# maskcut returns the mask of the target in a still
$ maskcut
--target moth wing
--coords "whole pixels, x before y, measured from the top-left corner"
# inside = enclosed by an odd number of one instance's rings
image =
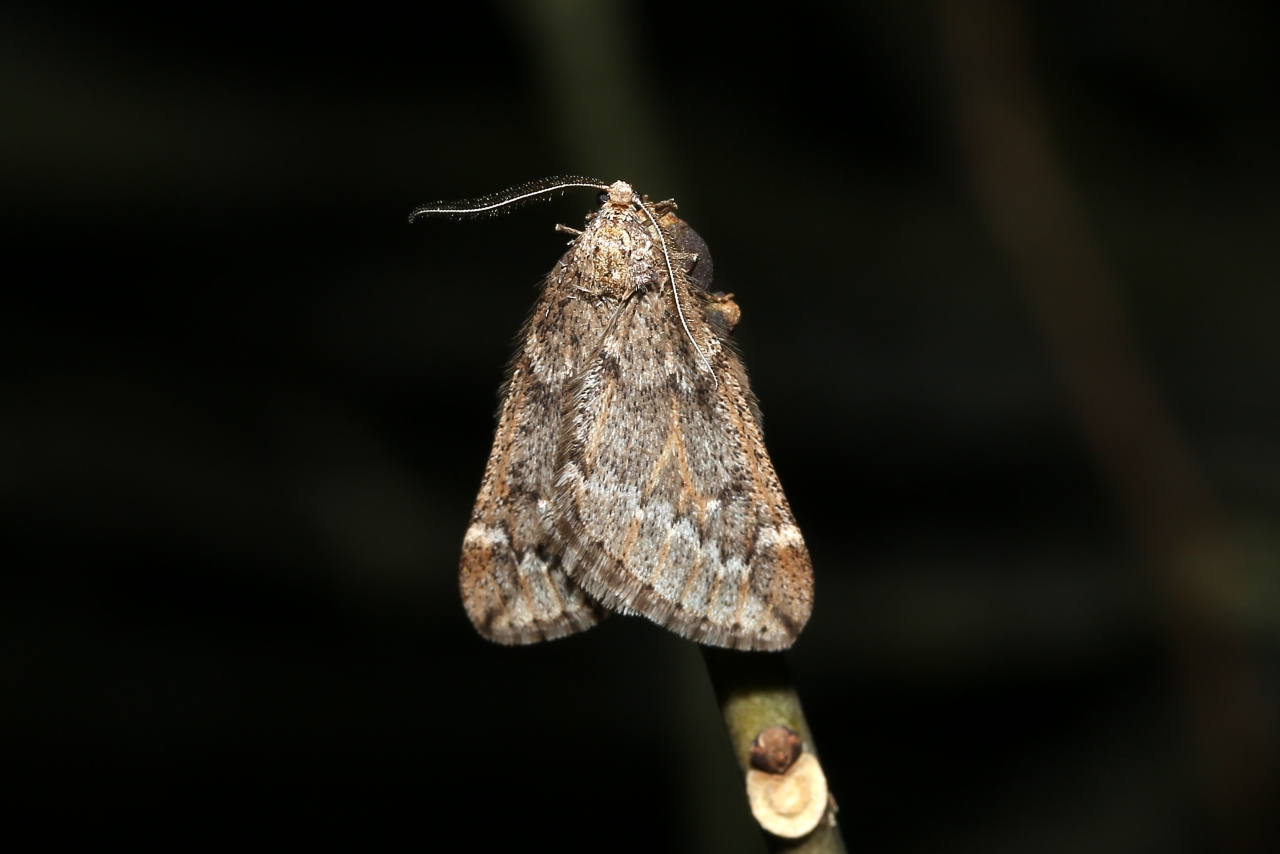
[[[561,637],[593,626],[607,615],[565,572],[561,551],[546,515],[550,509],[562,390],[567,378],[540,369],[532,355],[538,340],[538,319],[550,316],[540,301],[526,331],[526,340],[513,365],[506,386],[494,443],[463,544],[460,571],[460,590],[467,615],[483,637],[502,644],[525,644]]]
[[[702,300],[677,276],[689,329],[714,369],[713,377],[691,345],[668,289],[654,288],[631,295],[591,361],[569,389],[559,446],[555,517],[569,573],[589,594],[610,609],[641,614],[693,640],[717,646],[757,650],[785,649],[792,644],[810,615],[813,595],[811,561],[764,446],[745,372],[730,343],[715,332],[698,306]]]

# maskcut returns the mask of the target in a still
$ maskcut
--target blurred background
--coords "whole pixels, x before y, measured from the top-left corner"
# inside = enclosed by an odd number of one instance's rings
[[[0,208],[7,284],[0,312],[0,747],[7,811],[57,834],[190,840],[255,835],[436,844],[447,831],[470,833],[478,850],[761,851],[697,648],[640,620],[616,618],[579,637],[517,650],[486,645],[468,625],[455,590],[458,551],[489,448],[503,367],[538,284],[595,198],[586,192],[482,222],[405,221],[410,208],[564,172],[627,180],[656,199],[672,197],[714,252],[717,288],[735,293],[744,317],[736,332],[763,408],[768,445],[815,559],[817,609],[790,657],[853,852],[1196,852],[1273,850],[1280,665],[1280,240],[1280,11],[1263,2],[801,0],[759,12],[707,1],[535,0],[377,8],[15,1],[0,10]]]

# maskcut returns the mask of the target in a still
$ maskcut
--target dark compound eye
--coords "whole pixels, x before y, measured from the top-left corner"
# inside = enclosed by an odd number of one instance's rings
[[[710,251],[706,244],[696,232],[682,220],[677,220],[673,226],[674,247],[677,251],[691,256],[695,259],[686,269],[692,284],[702,290],[709,291],[712,283],[713,275],[713,266]]]
[[[606,190],[598,193],[597,201],[600,206],[604,206],[608,202],[609,198],[609,192]]]

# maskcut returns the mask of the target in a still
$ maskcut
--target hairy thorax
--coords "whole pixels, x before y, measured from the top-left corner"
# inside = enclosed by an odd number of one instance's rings
[[[609,201],[591,219],[582,235],[576,240],[570,267],[579,270],[578,289],[586,295],[611,301],[622,301],[653,283],[657,277],[656,257],[659,253],[650,229],[631,204],[631,189],[619,181],[609,192]]]

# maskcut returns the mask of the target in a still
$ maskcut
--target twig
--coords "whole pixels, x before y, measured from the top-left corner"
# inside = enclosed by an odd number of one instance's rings
[[[816,757],[815,746],[784,656],[780,653],[748,653],[701,646],[703,657],[725,721],[735,756],[745,778],[752,769],[752,746],[759,734],[770,727],[783,725],[800,735],[804,751]],[[807,854],[844,854],[845,848],[832,808],[812,832],[800,839],[784,839],[765,832],[766,844],[771,852],[793,852]]]

